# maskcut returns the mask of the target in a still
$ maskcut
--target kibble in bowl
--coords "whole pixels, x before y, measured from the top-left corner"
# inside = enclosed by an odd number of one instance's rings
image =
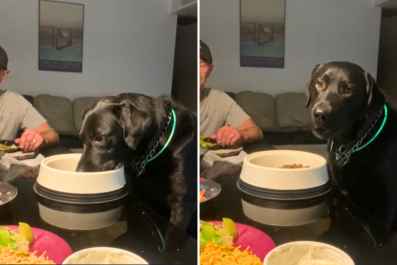
[[[282,166],[279,168],[286,169],[297,169],[304,168],[308,168],[311,167],[306,165],[305,167],[303,164],[287,164]]]

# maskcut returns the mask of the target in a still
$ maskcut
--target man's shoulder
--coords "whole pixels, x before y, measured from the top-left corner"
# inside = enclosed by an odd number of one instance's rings
[[[8,90],[1,90],[0,94],[1,93],[5,98],[10,98],[8,99],[12,98],[16,99],[18,98],[22,98],[23,96],[19,93]]]
[[[21,103],[22,105],[23,106],[26,101],[26,99],[19,93],[7,90],[4,90],[0,91],[3,104],[7,104],[10,107],[15,107],[15,109],[17,109],[21,107]]]
[[[210,88],[208,93],[208,97],[213,99],[217,101],[219,100],[224,101],[228,101],[230,98],[226,93],[225,91],[218,89]]]

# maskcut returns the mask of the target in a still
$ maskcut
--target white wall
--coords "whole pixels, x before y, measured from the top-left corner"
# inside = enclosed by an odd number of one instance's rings
[[[369,1],[357,0],[287,0],[286,11],[286,32],[285,65],[284,69],[240,67],[239,48],[239,0],[200,0],[200,38],[207,43],[212,52],[215,67],[207,85],[214,87],[235,92],[247,90],[267,92],[274,95],[284,92],[302,92],[310,76],[311,71],[316,64],[334,60],[345,60],[354,62],[360,65],[376,77],[377,70],[378,48],[380,29],[381,9],[372,5]]]
[[[115,1],[103,0],[71,0],[65,1],[85,4],[83,67],[83,73],[73,73],[38,71],[38,0],[1,0],[0,11],[0,44],[7,52],[9,56],[9,69],[11,73],[5,83],[0,85],[0,89],[7,89],[22,93],[34,95],[45,93],[73,98],[86,95],[100,96],[125,92],[137,92],[155,96],[165,93],[171,93],[177,16],[170,13],[171,0],[119,0]]]

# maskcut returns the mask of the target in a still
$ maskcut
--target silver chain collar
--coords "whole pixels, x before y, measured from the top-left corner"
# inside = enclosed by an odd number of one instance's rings
[[[145,158],[140,160],[137,160],[140,158],[136,158],[132,161],[131,166],[133,170],[137,172],[137,176],[139,176],[145,172],[145,167],[148,162],[148,160],[154,156],[155,155],[158,148],[159,144],[163,138],[168,128],[172,118],[172,114],[171,113],[168,117],[168,120],[164,129],[162,133],[156,143],[150,151],[151,152],[148,152]]]
[[[346,165],[349,161],[351,156],[355,151],[357,149],[361,146],[364,140],[368,135],[374,127],[377,122],[381,116],[383,112],[383,107],[377,114],[375,119],[369,128],[361,138],[357,141],[355,145],[353,145],[350,149],[346,149],[343,145],[339,147],[339,148],[335,153],[335,159],[340,162],[341,166],[342,166]],[[333,149],[334,142],[332,139],[330,150],[332,151]]]

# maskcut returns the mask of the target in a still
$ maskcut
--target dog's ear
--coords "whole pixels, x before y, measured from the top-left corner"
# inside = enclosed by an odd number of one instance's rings
[[[138,109],[128,100],[123,100],[119,105],[115,107],[117,114],[119,118],[120,124],[123,130],[123,136],[126,143],[131,149],[136,150],[139,143],[143,137],[146,130],[150,123],[150,118],[148,114]]]
[[[85,109],[82,113],[82,118],[83,122],[86,117],[87,113],[91,110],[92,110],[96,107],[99,102],[98,100],[97,102],[93,103],[89,108]]]
[[[368,72],[364,72],[364,76],[366,81],[367,103],[367,116],[370,116],[376,113],[381,107],[385,102],[385,98],[383,94],[381,92],[375,80]]]
[[[306,92],[307,102],[306,100],[305,108],[308,108],[309,104],[310,105],[312,98],[312,80],[313,76],[317,70],[321,67],[321,64],[317,64],[312,71],[310,79],[306,87]]]
[[[88,111],[92,109],[93,108],[89,108],[85,110],[84,110],[82,114],[82,120],[84,121],[85,118]]]

